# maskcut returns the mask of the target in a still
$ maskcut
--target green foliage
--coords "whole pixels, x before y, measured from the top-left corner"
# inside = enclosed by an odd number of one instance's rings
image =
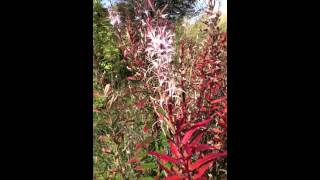
[[[193,8],[196,1],[197,0],[156,0],[156,4],[160,9],[164,7],[166,5],[168,5],[165,11],[165,13],[169,14],[169,19],[174,20],[178,20],[186,16],[190,15],[194,13]]]
[[[153,180],[153,177],[142,177],[140,178],[138,179],[140,180]]]
[[[189,26],[186,30],[185,36],[190,39],[194,40],[194,42],[198,43],[202,41],[206,35],[207,33],[204,31],[203,30],[205,29],[206,25],[202,22],[203,18],[201,18],[201,19],[197,21],[193,24]]]
[[[147,169],[155,169],[157,167],[156,163],[152,162],[148,163],[143,163],[141,164],[142,168]]]
[[[113,29],[107,17],[107,11],[102,5],[101,0],[94,0],[93,3],[93,44],[94,58],[97,63],[99,73],[102,77],[103,83],[111,83],[113,87],[127,77],[128,73],[125,67],[125,65],[121,60],[121,55],[117,46],[116,38],[114,34],[112,33]]]
[[[221,19],[218,25],[220,29],[222,32],[226,32],[227,30],[227,15],[223,15],[222,14]]]
[[[93,149],[93,160],[95,180],[104,179],[117,179],[121,180],[128,179],[138,179],[137,175],[139,172],[134,169],[135,165],[126,162],[135,157],[143,161],[139,165],[145,169],[144,176],[146,177],[155,175],[157,167],[154,163],[154,158],[147,155],[147,149],[142,148],[137,150],[136,145],[142,143],[147,146],[154,140],[148,133],[141,134],[146,123],[150,123],[152,119],[148,112],[149,110],[133,108],[135,103],[137,100],[135,96],[125,95],[126,89],[113,89],[111,94],[108,96],[103,96],[103,89],[100,85],[96,83],[98,77],[94,76],[94,84],[93,89],[95,93],[93,100],[93,108],[100,110],[97,112],[93,112],[93,132],[94,130],[93,140],[94,144]],[[117,97],[110,108],[106,108],[106,106],[116,95]]]
[[[205,16],[201,16],[199,19],[192,24],[186,24],[186,27],[182,27],[181,23],[176,25],[180,25],[176,28],[179,29],[178,34],[179,39],[184,38],[191,39],[197,44],[199,44],[207,35],[208,34],[206,30],[205,30],[207,26],[203,23],[203,22],[207,20],[207,17]],[[218,24],[219,27],[221,32],[226,32],[227,30],[227,16],[223,14],[220,18],[220,20]]]

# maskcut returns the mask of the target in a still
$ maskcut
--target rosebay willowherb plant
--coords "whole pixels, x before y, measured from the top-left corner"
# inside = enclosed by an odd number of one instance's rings
[[[226,144],[227,136],[227,73],[226,66],[227,60],[226,33],[221,33],[217,25],[219,20],[220,14],[213,11],[212,1],[207,9],[208,21],[204,22],[207,26],[207,36],[200,48],[195,48],[191,40],[182,40],[178,49],[174,49],[174,28],[166,18],[165,7],[159,10],[155,9],[153,0],[146,1],[135,1],[135,10],[136,18],[133,22],[127,18],[125,30],[120,28],[117,16],[110,16],[119,39],[120,48],[128,65],[128,69],[135,75],[127,79],[132,80],[140,80],[142,86],[136,86],[137,89],[144,89],[155,114],[155,126],[158,122],[167,139],[169,145],[168,154],[152,151],[148,153],[158,158],[158,164],[164,171],[166,175],[165,179],[206,179],[206,172],[219,173],[220,168],[225,168],[224,165],[218,163],[219,158],[227,156],[227,148]],[[173,166],[167,167],[168,161]]]

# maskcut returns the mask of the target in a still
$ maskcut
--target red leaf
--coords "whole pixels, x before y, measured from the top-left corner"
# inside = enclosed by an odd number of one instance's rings
[[[136,107],[141,109],[145,107],[145,101],[142,100],[138,102],[135,104]]]
[[[143,129],[144,132],[146,133],[149,129],[149,128],[146,124]]]
[[[192,155],[192,147],[188,144],[186,144],[184,148],[185,150],[184,155],[187,159],[188,158]]]
[[[162,160],[171,162],[175,164],[177,164],[180,162],[178,160],[167,155],[158,153],[159,152],[149,152],[148,154],[155,156]]]
[[[227,154],[227,152],[224,152],[220,153],[213,153],[209,154],[198,160],[189,167],[190,171],[194,170],[201,166],[209,161],[210,161],[222,156],[226,156]]]
[[[165,172],[169,175],[173,175],[174,173],[165,166],[163,165],[159,162],[158,163],[161,169],[165,170]]]
[[[211,121],[214,119],[210,118],[209,119],[196,123],[193,125],[193,129],[195,127],[199,127],[204,126],[211,122]]]
[[[206,112],[206,109],[203,105],[200,109],[200,112]]]
[[[191,145],[198,144],[199,144],[204,133],[205,132],[201,132],[192,140]]]
[[[216,99],[210,102],[212,103],[212,104],[221,102],[227,99],[225,98],[227,97],[221,97],[223,98]]]
[[[219,113],[221,112],[216,112],[216,115],[220,116],[218,117],[223,117],[223,114]]]
[[[211,110],[219,109],[221,107],[217,106],[213,106],[215,105],[211,106]]]
[[[211,167],[213,163],[211,162],[209,163],[208,163],[200,167],[197,172],[193,177],[195,180],[199,180],[199,178],[201,178],[204,173]]]
[[[182,130],[190,124],[184,123],[182,124],[181,125],[179,129],[180,131],[177,132],[180,132]]]
[[[176,158],[180,158],[181,156],[181,155],[177,146],[176,145],[175,143],[174,145],[174,141],[173,143],[170,139],[169,141],[170,149],[173,154],[174,154]]]
[[[135,158],[130,159],[127,163],[130,163],[128,164],[133,163],[139,162],[139,160]]]
[[[184,144],[186,144],[189,140],[193,134],[197,129],[198,128],[194,128],[192,129],[185,133],[185,134],[182,139],[181,143]]]
[[[176,175],[172,176],[170,176],[165,178],[164,180],[182,180],[182,178],[180,176]]]
[[[226,127],[226,123],[224,121],[220,121],[219,120],[218,125],[225,128]]]
[[[138,144],[137,143],[135,147],[137,148],[135,149],[139,149],[142,148],[143,144],[139,143]]]
[[[218,128],[212,128],[211,130],[212,132],[217,134],[221,134],[223,131]]]
[[[137,80],[133,77],[129,77],[126,79],[131,80]]]
[[[141,171],[143,170],[141,166],[136,166],[134,169],[134,170]]]
[[[205,177],[201,177],[197,179],[195,180],[207,180],[207,178]]]
[[[215,148],[211,146],[206,144],[195,144],[197,145],[192,145],[192,148],[193,146],[195,150],[198,151],[202,151],[214,149]]]
[[[210,99],[210,95],[208,94],[206,94],[205,97],[209,102]],[[210,87],[210,85],[207,86]]]
[[[213,141],[218,142],[222,141],[220,140],[222,139],[218,136],[217,136],[213,138]]]

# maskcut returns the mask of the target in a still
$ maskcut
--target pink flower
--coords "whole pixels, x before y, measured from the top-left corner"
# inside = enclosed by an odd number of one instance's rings
[[[113,26],[121,24],[121,22],[119,14],[117,11],[113,10],[110,8],[109,10],[108,8],[110,22]]]

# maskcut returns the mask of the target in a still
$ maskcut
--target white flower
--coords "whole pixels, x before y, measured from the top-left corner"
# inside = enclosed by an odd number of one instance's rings
[[[172,97],[178,97],[177,93],[179,92],[183,92],[183,91],[182,89],[177,87],[175,82],[172,78],[168,83],[168,88],[169,89],[165,90],[169,92],[169,96]]]
[[[144,13],[147,17],[148,15],[149,14],[147,10],[145,10]]]
[[[110,9],[108,9],[110,22],[113,26],[121,24],[121,22],[119,14],[117,11]]]
[[[167,18],[165,17],[169,14],[164,14],[160,16],[163,18]]]
[[[146,52],[147,52],[151,59],[155,56],[157,57],[154,57],[167,62],[164,63],[159,63],[160,66],[160,64],[162,65],[166,63],[170,63],[171,61],[171,56],[173,52],[172,41],[172,37],[174,36],[170,31],[166,31],[166,27],[160,27],[156,29],[152,29],[152,30],[148,32],[147,37],[148,39],[149,37],[150,41],[148,44],[148,48],[146,48]]]

